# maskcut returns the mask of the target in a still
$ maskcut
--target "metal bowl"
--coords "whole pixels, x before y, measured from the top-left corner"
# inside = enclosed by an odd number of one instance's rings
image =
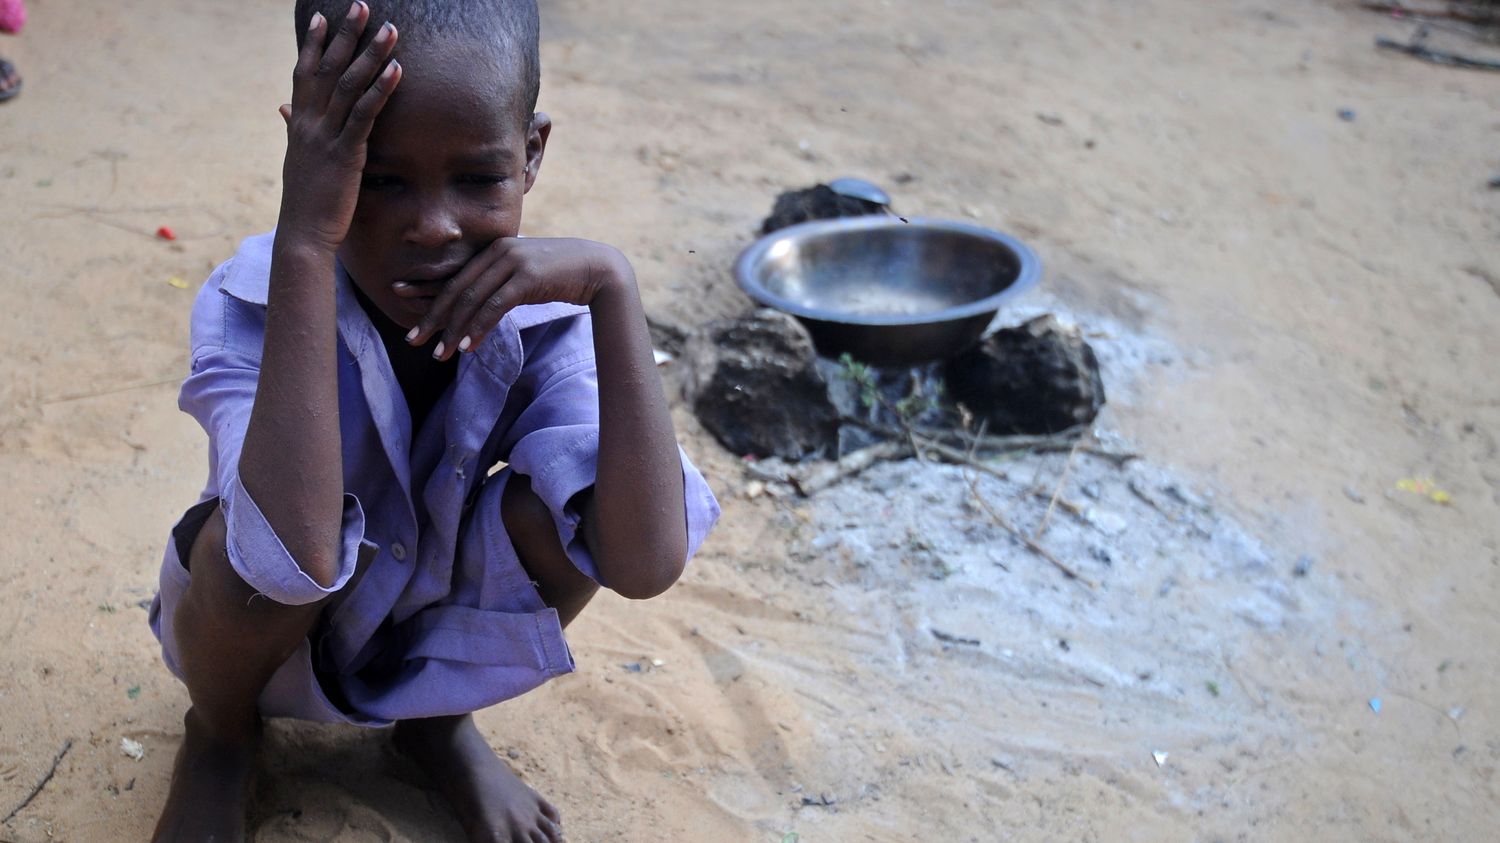
[[[998,232],[962,222],[889,216],[869,216],[805,222],[762,237],[740,255],[735,268],[739,286],[756,301],[798,317],[807,327],[820,354],[831,358],[846,352],[862,362],[879,366],[910,366],[951,356],[977,341],[1004,302],[1035,286],[1040,276],[1040,263],[1033,251],[1018,240]]]

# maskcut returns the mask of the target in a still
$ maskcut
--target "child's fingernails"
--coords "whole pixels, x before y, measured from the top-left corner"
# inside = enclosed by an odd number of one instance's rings
[[[472,344],[472,338],[466,335],[460,342],[458,346],[459,351],[463,352],[467,352],[470,348]]]
[[[440,341],[435,348],[433,355],[434,359],[442,359],[445,348],[444,343]]]
[[[324,16],[320,13],[314,13],[309,22],[308,29],[310,32],[319,30],[325,22]]]
[[[409,343],[413,342],[420,333],[420,327],[415,327],[410,330],[410,332],[406,335],[405,340]]]
[[[356,2],[351,5],[348,15],[348,20],[353,21],[358,19],[360,10],[363,5],[363,2]]]
[[[388,80],[392,78],[399,67],[399,62],[392,58],[381,75],[381,80]]]
[[[383,44],[388,41],[394,31],[394,27],[390,22],[386,22],[381,28],[377,35],[375,40],[379,43]]]

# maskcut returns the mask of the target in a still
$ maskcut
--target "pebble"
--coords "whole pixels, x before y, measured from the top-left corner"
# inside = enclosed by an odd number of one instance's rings
[[[1113,512],[1100,511],[1091,507],[1086,511],[1085,516],[1089,523],[1107,535],[1118,535],[1124,532],[1128,525],[1127,519]]]

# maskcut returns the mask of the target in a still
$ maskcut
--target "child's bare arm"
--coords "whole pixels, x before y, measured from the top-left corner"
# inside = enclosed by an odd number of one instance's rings
[[[418,345],[441,333],[441,358],[474,346],[515,306],[558,301],[587,305],[591,310],[599,391],[600,434],[596,483],[582,513],[584,534],[604,584],[628,598],[648,598],[667,590],[681,574],[687,553],[683,475],[673,427],[656,365],[634,273],[625,257],[611,247],[589,241],[566,239],[504,238],[479,255],[445,287],[409,340]]]
[[[340,424],[337,389],[335,253],[349,230],[357,198],[370,128],[401,77],[399,66],[387,62],[396,41],[395,27],[386,26],[356,59],[353,53],[370,14],[366,6],[356,3],[330,43],[328,20],[314,15],[294,73],[293,102],[281,111],[288,124],[288,148],[284,168],[284,190],[270,273],[267,315],[258,386],[239,461],[240,480],[286,548],[308,576],[326,588],[337,574],[343,493]]]

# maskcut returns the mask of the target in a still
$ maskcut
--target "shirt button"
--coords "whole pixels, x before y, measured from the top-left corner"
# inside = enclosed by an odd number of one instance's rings
[[[407,555],[405,545],[399,542],[394,542],[390,548],[393,556],[397,561],[404,561]]]

